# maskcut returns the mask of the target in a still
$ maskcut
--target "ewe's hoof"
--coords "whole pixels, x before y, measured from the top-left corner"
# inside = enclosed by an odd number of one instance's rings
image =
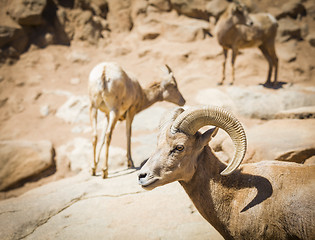
[[[220,82],[216,84],[219,86],[223,85],[223,82]]]
[[[96,169],[95,168],[91,168],[91,175],[94,176],[96,175]]]
[[[134,168],[134,166],[133,161],[128,161],[128,168]]]
[[[103,180],[104,179],[108,177],[108,170],[106,169],[107,170],[103,170],[102,175]]]

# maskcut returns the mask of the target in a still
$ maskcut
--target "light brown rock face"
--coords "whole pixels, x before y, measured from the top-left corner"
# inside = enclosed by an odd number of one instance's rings
[[[42,18],[42,14],[46,5],[47,1],[45,0],[30,0],[26,1],[22,0],[15,0],[11,7],[10,16],[14,19],[20,24],[23,25],[33,25],[31,26],[41,25],[43,20]]]
[[[246,162],[255,162],[265,160],[276,160],[303,163],[309,158],[315,155],[315,142],[311,139],[315,139],[315,132],[310,130],[315,123],[314,119],[305,120],[287,119],[282,120],[275,120],[269,121],[264,124],[253,127],[247,131],[249,146]]]
[[[150,240],[161,239],[182,239],[186,240],[193,239],[223,239],[199,214],[182,188],[177,182],[153,191],[144,191],[136,183],[136,173],[131,171],[122,171],[115,175],[110,174],[109,178],[105,181],[99,177],[91,177],[85,173],[37,188],[15,199],[11,199],[0,202],[0,227],[1,239],[7,240],[12,239],[54,239],[58,238],[67,239],[146,239]]]
[[[46,170],[54,165],[54,151],[51,143],[47,141],[34,142],[22,141],[1,141],[0,144],[0,190],[6,189],[20,182],[24,179],[35,176]]]

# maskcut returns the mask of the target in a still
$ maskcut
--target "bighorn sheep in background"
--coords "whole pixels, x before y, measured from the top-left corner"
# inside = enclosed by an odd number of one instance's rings
[[[240,170],[236,170],[244,157],[246,150],[246,137],[241,123],[227,111],[217,107],[203,107],[184,110],[180,108],[168,116],[160,128],[157,149],[141,169],[138,175],[139,184],[145,189],[149,190],[178,180],[203,217],[226,239],[314,239],[315,233],[315,211],[314,207],[315,185],[315,166],[306,166],[301,164],[272,161],[264,161],[256,163],[241,165]],[[216,135],[218,127],[226,131],[230,136],[235,145],[235,154],[228,166],[218,160],[207,143]],[[217,126],[202,133],[198,132],[200,128],[207,125]]]
[[[105,142],[105,161],[102,169],[103,173],[103,178],[106,178],[108,174],[108,159],[109,147],[113,130],[117,121],[126,120],[127,150],[128,167],[134,167],[131,155],[131,127],[134,116],[139,112],[149,107],[156,102],[165,100],[182,106],[185,104],[185,100],[178,89],[176,81],[170,68],[166,64],[164,71],[166,73],[162,81],[155,82],[146,89],[142,88],[137,80],[130,78],[118,64],[110,62],[103,62],[94,67],[90,73],[89,78],[90,117],[93,133],[93,154],[92,175],[94,175],[99,161],[102,148]],[[98,109],[105,113],[107,120],[107,127],[103,129],[101,144],[98,154],[96,157],[97,135],[97,113]]]
[[[223,66],[223,72],[222,79],[219,85],[222,85],[225,79],[225,68],[228,50],[228,49],[232,49],[232,57],[231,61],[232,67],[232,79],[231,84],[233,84],[235,80],[235,73],[234,66],[239,49],[245,48],[258,47],[268,61],[269,67],[267,78],[265,85],[271,85],[271,76],[273,68],[275,66],[274,75],[274,80],[273,84],[276,84],[278,71],[278,58],[275,49],[275,40],[277,32],[278,24],[275,18],[271,15],[267,13],[248,14],[245,6],[237,2],[235,2],[230,4],[224,13],[223,13],[215,27],[215,34],[219,43],[223,48],[224,57]]]

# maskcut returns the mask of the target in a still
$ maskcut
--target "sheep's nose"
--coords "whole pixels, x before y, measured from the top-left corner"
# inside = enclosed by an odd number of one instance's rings
[[[148,173],[139,173],[138,176],[139,181],[140,180],[144,178],[146,178],[147,174]]]
[[[140,185],[144,185],[146,181],[147,173],[139,173],[138,176],[138,184]]]

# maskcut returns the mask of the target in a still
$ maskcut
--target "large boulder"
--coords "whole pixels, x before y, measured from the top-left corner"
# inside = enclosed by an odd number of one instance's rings
[[[86,41],[92,44],[97,44],[99,40],[102,36],[102,31],[106,30],[108,26],[106,20],[99,16],[95,16],[92,11],[88,10],[83,10],[78,8],[74,9],[67,9],[59,8],[56,13],[56,21],[55,25],[58,32],[58,36],[62,35],[61,41],[66,42],[66,40],[77,40]]]
[[[276,90],[270,89],[266,89],[262,86],[254,86],[246,87],[232,86],[230,87],[224,87],[219,90],[217,89],[204,89],[199,91],[196,97],[196,101],[200,104],[205,104],[210,103],[224,107],[236,113],[246,117],[262,119],[269,119],[280,118],[277,114],[283,111],[303,107],[315,106],[314,88],[308,88],[288,87]]]
[[[70,163],[70,167],[71,171],[75,172],[86,171],[86,172],[90,170],[91,165],[93,157],[92,141],[85,138],[76,138],[71,141],[61,146],[56,150],[58,154],[58,158],[65,159]],[[110,146],[109,151],[109,171],[111,172],[123,168],[127,168],[126,150],[115,146]],[[101,156],[100,162],[98,165],[98,171],[101,171],[102,166],[105,158],[104,153],[104,147]]]
[[[297,120],[286,119],[282,120],[272,120],[260,125],[255,126],[247,130],[248,142],[249,149],[248,150],[246,162],[255,162],[263,160],[276,160],[303,163],[309,158],[315,155],[315,145],[314,141],[315,137],[315,132],[312,130],[315,123],[315,119],[303,120]]]
[[[181,42],[191,42],[200,39],[204,39],[205,37],[205,33],[208,29],[209,27],[207,22],[195,19],[191,19],[184,16],[181,16],[175,20],[163,21],[162,25],[163,27],[163,37],[170,41]]]
[[[0,25],[0,47],[2,50],[3,48],[1,56],[5,58],[10,57],[17,57],[27,48],[28,44],[28,37],[23,28],[16,24],[12,24],[8,25]]]
[[[223,239],[218,232],[201,217],[182,188],[177,182],[152,191],[145,191],[136,183],[137,173],[132,170],[118,172],[114,175],[110,174],[108,179],[104,180],[99,177],[92,177],[84,173],[39,187],[28,192],[17,198],[0,201],[0,226],[1,240],[22,239],[129,239],[145,239],[149,240],[162,239],[181,239],[185,240],[192,239]]]
[[[282,119],[286,118],[293,119],[304,119],[315,118],[315,106],[311,106],[307,107],[303,107],[286,110],[278,112],[275,117],[277,119]]]
[[[42,14],[46,6],[47,2],[46,0],[27,0],[29,1],[21,0],[15,0],[12,4],[11,2],[11,7],[9,11],[10,16],[17,22],[22,25],[33,26],[41,25],[43,22]]]
[[[40,174],[44,171],[50,168],[54,167],[54,150],[52,144],[48,141],[33,142],[25,141],[1,141],[0,144],[0,190],[5,190],[15,185],[28,178],[33,177]]]
[[[289,0],[289,1],[282,5],[282,7],[278,10],[279,12],[275,15],[277,19],[279,19],[284,18],[288,16],[292,18],[296,19],[297,17],[306,16],[306,10],[305,6],[301,3],[304,1],[300,0]]]
[[[247,152],[243,161],[243,163],[249,163],[267,160],[274,160],[300,163],[311,162],[309,159],[315,156],[315,144],[313,140],[315,137],[315,133],[312,129],[315,123],[314,119],[303,120],[291,119],[272,120],[264,122],[261,124],[252,125],[252,123],[242,119],[243,126],[244,126],[247,138]],[[219,130],[218,134],[210,143],[210,145],[218,157],[221,161],[228,162],[232,159],[234,152],[234,145],[230,138],[223,130]]]
[[[107,17],[109,23],[109,27],[111,31],[116,32],[122,32],[129,31],[132,29],[133,25],[133,21],[131,15],[131,0],[119,0],[121,1],[113,0],[108,0],[108,5],[109,11]]]
[[[182,14],[190,17],[195,18],[206,20],[208,21],[209,19],[210,14],[207,12],[206,11],[206,5],[208,1],[204,0],[171,0],[172,7],[180,14]]]

